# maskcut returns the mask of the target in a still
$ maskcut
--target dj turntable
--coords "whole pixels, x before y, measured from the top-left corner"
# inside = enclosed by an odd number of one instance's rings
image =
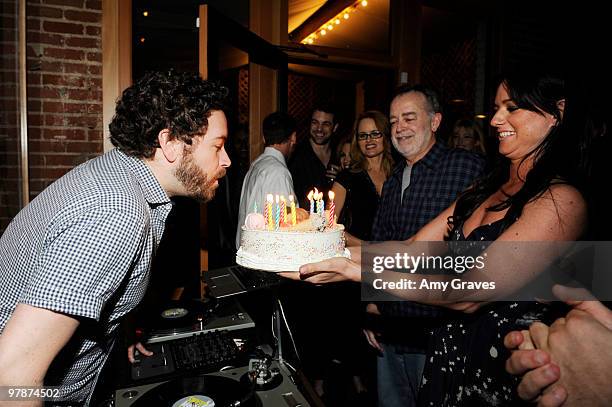
[[[133,387],[129,387],[117,390],[115,394],[115,407],[139,407],[143,406],[170,407],[307,407],[311,406],[293,382],[290,374],[286,367],[270,360],[251,360],[248,366],[226,370],[221,372],[180,377],[166,381]]]
[[[207,332],[220,329],[230,331],[245,329],[255,327],[254,322],[237,301],[228,301],[218,302],[212,298],[207,300],[175,301],[165,302],[150,314],[145,324],[153,328],[147,330],[147,343],[155,343],[192,336],[197,333]]]

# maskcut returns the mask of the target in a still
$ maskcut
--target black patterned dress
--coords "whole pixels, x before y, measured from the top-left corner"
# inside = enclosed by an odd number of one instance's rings
[[[483,307],[473,314],[458,313],[432,332],[426,359],[426,363],[419,393],[419,405],[440,407],[463,406],[514,406],[522,404],[516,393],[518,379],[505,372],[505,362],[510,354],[503,345],[504,336],[512,330],[525,329],[533,322],[538,320],[548,323],[559,315],[559,308],[534,302],[495,302]],[[463,224],[458,225],[451,231],[450,240],[460,242],[473,242],[472,248],[494,240],[504,231],[504,223],[502,219],[496,222],[478,227],[466,237],[462,234]],[[462,249],[471,245],[461,245]]]

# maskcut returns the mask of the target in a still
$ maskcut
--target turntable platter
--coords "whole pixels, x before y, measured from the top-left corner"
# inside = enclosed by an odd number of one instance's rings
[[[230,378],[210,375],[201,375],[174,379],[151,389],[133,403],[131,407],[147,407],[151,406],[168,407],[227,407],[234,406],[236,402],[240,402],[240,406],[254,407],[259,406],[258,399],[253,390]]]
[[[150,336],[163,335],[169,335],[192,331],[197,327],[206,324],[217,304],[213,301],[204,302],[197,300],[192,300],[186,301],[181,300],[177,301],[171,301],[163,303],[151,312],[148,319],[147,324],[150,328]]]

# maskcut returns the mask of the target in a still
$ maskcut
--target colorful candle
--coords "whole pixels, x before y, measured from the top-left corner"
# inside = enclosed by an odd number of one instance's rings
[[[280,212],[279,195],[276,195],[275,198],[275,204],[276,202],[275,209],[275,229],[278,230],[280,225]]]
[[[258,209],[257,202],[254,203],[253,213],[258,213]]]
[[[314,213],[314,199],[313,201],[314,194],[312,190],[308,193],[308,196],[307,196],[310,203],[310,215],[312,216]]]
[[[291,212],[291,217],[292,225],[296,225],[297,221],[296,206],[295,204],[293,195],[289,195],[290,206]]]
[[[266,198],[266,202],[265,213],[264,215],[267,226],[269,230],[273,230],[272,206],[273,198],[272,194],[267,194]]]
[[[333,191],[329,191],[328,195],[329,199],[329,226],[333,226],[335,222],[335,201],[334,203],[335,194]]]
[[[323,194],[321,191],[319,194],[318,192],[317,207],[317,211],[320,216],[323,216]]]
[[[284,224],[288,223],[287,222],[286,205],[286,201],[285,197],[281,195],[280,198],[280,202],[281,206],[280,207],[282,222]]]

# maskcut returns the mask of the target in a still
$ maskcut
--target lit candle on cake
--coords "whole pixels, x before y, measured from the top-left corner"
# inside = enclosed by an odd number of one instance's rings
[[[330,190],[328,194],[329,200],[329,226],[333,226],[335,222],[335,201],[334,203],[335,194],[334,192]]]
[[[281,210],[282,223],[285,224],[287,223],[286,204],[286,200],[284,196],[282,194],[280,197],[281,202],[280,212]]]
[[[269,230],[273,230],[272,206],[273,198],[272,194],[267,194],[266,199],[266,203],[264,216],[265,218],[266,224]]]
[[[314,213],[314,199],[313,201],[314,194],[312,190],[308,193],[308,196],[307,196],[310,203],[310,215],[313,215]]]
[[[290,206],[291,212],[291,217],[292,225],[294,225],[295,226],[297,222],[297,217],[296,208],[293,195],[289,195]]]
[[[254,204],[253,213],[258,213],[258,209],[256,201]]]
[[[320,216],[323,216],[323,193],[321,192],[319,192],[317,198],[317,211]]]
[[[277,230],[279,229],[280,219],[280,210],[279,199],[279,195],[276,195],[275,198],[275,204],[276,202],[275,211],[275,229]]]

